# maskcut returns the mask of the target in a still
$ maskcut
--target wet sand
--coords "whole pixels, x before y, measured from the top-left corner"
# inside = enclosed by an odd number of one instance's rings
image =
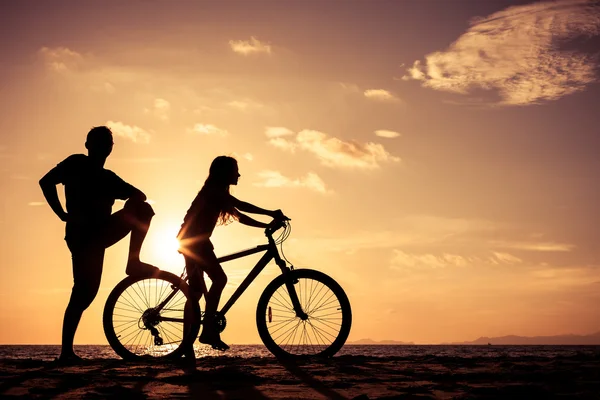
[[[254,358],[210,357],[197,360],[195,372],[187,371],[177,363],[137,363],[105,359],[89,360],[78,366],[57,366],[49,361],[0,359],[0,396],[22,398],[106,398],[143,399],[184,398],[213,399],[414,399],[418,398],[455,399],[548,399],[557,398],[600,399],[600,356],[581,356],[551,358],[533,357],[506,358],[402,357],[379,358],[363,356],[342,356],[331,359],[285,363],[273,358]]]

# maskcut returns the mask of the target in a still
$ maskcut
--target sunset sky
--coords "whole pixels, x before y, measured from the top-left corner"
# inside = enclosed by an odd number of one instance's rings
[[[480,336],[586,334],[600,330],[600,1],[539,2],[493,0],[331,1],[0,1],[0,317],[0,343],[60,344],[62,318],[72,285],[70,254],[64,242],[64,225],[45,202],[37,180],[71,153],[85,153],[85,135],[92,126],[110,125],[115,135],[115,147],[105,166],[147,194],[156,212],[141,258],[179,275],[184,265],[173,239],[215,156],[226,154],[238,158],[241,176],[233,195],[267,209],[281,208],[292,220],[293,231],[283,250],[296,267],[315,268],[336,278],[350,297],[354,319],[349,341],[365,338],[434,343],[473,340]],[[107,251],[100,294],[83,317],[75,344],[106,343],[100,318],[108,293],[124,276],[128,238]],[[254,318],[258,296],[278,271],[274,263],[257,279],[228,314],[228,326],[222,337],[228,343],[260,343]],[[217,228],[213,237],[217,256],[265,242],[262,230],[234,224]],[[230,279],[224,295],[230,294],[258,259],[254,256],[222,265]]]

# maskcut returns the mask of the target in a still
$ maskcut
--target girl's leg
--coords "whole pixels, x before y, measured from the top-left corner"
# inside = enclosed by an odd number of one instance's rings
[[[184,309],[184,334],[187,335],[190,330],[195,318],[201,318],[195,315],[192,308],[193,302],[199,302],[203,294],[206,294],[206,286],[204,281],[203,272],[197,262],[196,262],[191,258],[184,255],[186,271],[188,276],[188,282],[190,289],[190,297],[186,302]],[[195,353],[193,347],[193,340],[189,348],[185,350],[184,355],[187,360],[195,360]]]
[[[216,323],[215,319],[221,295],[227,282],[227,277],[212,250],[212,249],[205,251],[202,255],[203,264],[202,267],[211,280],[211,285],[206,296],[206,307],[202,332],[199,339],[200,342],[211,345],[215,348],[221,350],[226,350],[230,347],[222,341]]]

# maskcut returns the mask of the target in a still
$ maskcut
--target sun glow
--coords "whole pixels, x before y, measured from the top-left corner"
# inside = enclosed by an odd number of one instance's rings
[[[182,255],[178,251],[180,244],[176,236],[178,228],[175,229],[164,229],[154,236],[151,242],[151,249],[153,258],[158,265],[157,266],[161,269],[179,273],[184,263]]]

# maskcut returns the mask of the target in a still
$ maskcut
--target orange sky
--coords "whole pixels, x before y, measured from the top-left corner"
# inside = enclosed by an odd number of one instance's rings
[[[185,212],[205,178],[211,160],[222,153],[237,156],[242,176],[234,196],[266,208],[280,208],[293,219],[293,232],[283,249],[296,267],[313,267],[333,276],[345,289],[353,306],[354,322],[349,341],[366,337],[430,343],[471,340],[480,336],[582,334],[600,331],[600,263],[598,209],[600,198],[598,48],[600,11],[598,1],[523,2],[490,1],[287,2],[96,1],[5,2],[0,13],[0,188],[0,314],[4,323],[0,343],[59,343],[62,318],[72,283],[70,256],[63,239],[64,226],[45,203],[37,180],[69,154],[84,153],[85,134],[92,126],[110,124],[115,134],[115,149],[105,166],[149,195],[156,213],[141,257],[177,274],[184,264],[171,245]],[[81,322],[75,343],[105,343],[100,316],[107,294],[124,275],[127,239],[107,251],[101,292]],[[223,339],[229,343],[259,343],[253,316],[259,294],[278,270],[272,265],[230,311]],[[214,231],[215,253],[225,254],[263,242],[262,231],[235,224]],[[231,293],[257,258],[223,264],[230,278],[225,294]]]

